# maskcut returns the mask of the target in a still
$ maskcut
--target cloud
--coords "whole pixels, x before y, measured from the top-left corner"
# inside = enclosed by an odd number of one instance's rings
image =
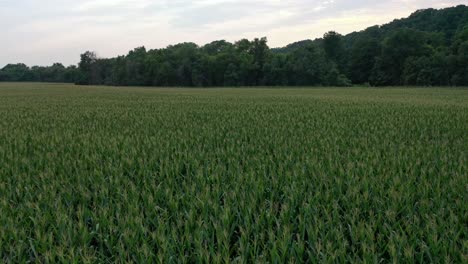
[[[0,67],[8,63],[24,62],[30,65],[36,64],[43,65],[59,61],[68,64],[76,64],[79,58],[79,54],[87,50],[93,50],[102,56],[108,57],[123,54],[137,46],[145,45],[149,48],[159,48],[180,42],[189,41],[204,44],[221,38],[232,42],[241,38],[268,37],[270,46],[277,47],[299,40],[318,37],[328,30],[336,30],[344,34],[373,25],[385,23],[408,15],[417,9],[431,7],[440,8],[466,3],[466,0],[394,0],[384,1],[362,0],[202,0],[195,1],[181,0],[27,0],[0,0],[0,21],[2,37],[0,44]]]

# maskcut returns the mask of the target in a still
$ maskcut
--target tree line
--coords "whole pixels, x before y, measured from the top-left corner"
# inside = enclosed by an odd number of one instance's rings
[[[88,51],[82,54],[78,66],[65,67],[58,63],[48,67],[34,67],[30,68],[23,64],[10,64],[0,70],[0,81],[21,81],[66,82],[88,85],[144,86],[302,86],[349,86],[355,84],[364,84],[376,86],[418,85],[425,86],[468,86],[468,7],[462,5],[439,10],[433,9],[419,10],[406,19],[397,20],[382,26],[376,26],[344,36],[334,31],[327,32],[321,39],[300,41],[281,48],[272,49],[268,47],[267,38],[245,39],[232,43],[222,40],[199,46],[193,43],[182,43],[165,48],[148,50],[144,47],[135,48],[126,55],[113,58],[100,58],[93,52]]]

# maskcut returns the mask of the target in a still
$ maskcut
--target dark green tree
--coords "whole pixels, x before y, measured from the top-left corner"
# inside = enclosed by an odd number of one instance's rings
[[[375,85],[401,85],[405,83],[402,76],[406,60],[410,57],[428,56],[433,52],[432,48],[428,43],[429,39],[428,38],[427,33],[411,29],[401,29],[393,33],[383,41],[382,48],[382,54],[376,60],[372,75],[370,78],[371,83]]]
[[[349,66],[349,76],[352,82],[358,84],[368,83],[368,82],[376,61],[376,57],[380,55],[381,50],[380,43],[376,39],[364,37],[356,42],[353,46],[350,53]]]
[[[97,57],[95,52],[87,51],[86,52],[80,55],[80,61],[78,65],[81,75],[80,73],[80,78],[78,82],[78,84],[88,85],[90,84],[94,84],[97,79],[98,71],[97,66],[96,68]]]
[[[338,33],[334,31],[330,31],[326,33],[325,34],[323,38],[323,47],[328,58],[338,63],[339,63],[344,55],[344,53],[343,36]]]
[[[34,80],[34,76],[31,71],[29,67],[22,63],[18,63],[20,64],[9,64],[7,65],[1,70],[2,74],[2,79],[5,81],[17,82],[32,81]]]

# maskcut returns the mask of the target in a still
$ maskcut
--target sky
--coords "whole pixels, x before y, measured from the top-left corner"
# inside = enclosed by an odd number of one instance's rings
[[[387,23],[396,18],[406,17],[418,9],[427,8],[442,8],[463,4],[468,5],[468,0],[281,0],[137,0],[0,0],[0,68],[9,63],[25,63],[29,65],[49,65],[58,61],[65,65],[78,64],[79,55],[87,50],[94,51],[101,57],[112,57],[125,54],[136,47],[144,46],[148,49],[161,48],[182,42],[192,42],[203,45],[212,41],[222,39],[234,41],[244,38],[267,37],[270,47],[280,47],[301,40],[318,38],[331,29],[343,34],[362,30],[370,26]]]

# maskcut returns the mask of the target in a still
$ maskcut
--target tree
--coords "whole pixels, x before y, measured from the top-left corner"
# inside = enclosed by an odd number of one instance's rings
[[[19,82],[28,81],[33,81],[34,77],[29,67],[24,64],[20,63],[18,64],[9,64],[4,67],[1,71],[2,73],[2,77],[3,81]]]
[[[450,62],[450,66],[452,74],[451,79],[451,84],[458,86],[464,86],[468,85],[468,40],[459,44],[457,52],[452,57]]]
[[[272,54],[270,60],[265,64],[263,69],[264,75],[263,84],[271,86],[284,86],[288,85],[288,78],[289,72],[287,68],[287,62],[288,56],[282,52],[278,54]]]
[[[410,57],[426,56],[433,52],[432,48],[427,44],[429,39],[426,33],[411,29],[401,29],[393,33],[383,41],[382,48],[382,53],[380,57],[376,59],[376,61],[370,81],[375,85],[402,85],[404,82],[402,76],[405,62]]]
[[[380,43],[376,40],[372,38],[362,38],[355,43],[352,48],[350,53],[349,68],[349,76],[353,83],[361,84],[369,82],[369,78],[371,74],[374,67],[376,61],[376,57],[379,55],[381,50]]]
[[[241,82],[240,81],[239,75],[238,73],[239,71],[236,65],[232,63],[230,64],[229,64],[224,74],[224,81],[223,86],[227,86],[230,87],[235,86],[239,86]]]
[[[446,58],[443,54],[437,53],[429,56],[417,57],[411,57],[406,60],[404,68],[403,75],[404,84],[407,85],[436,86],[449,85],[449,74],[447,68],[447,62]]]
[[[329,60],[322,48],[314,45],[309,45],[309,46],[298,49],[291,53],[288,57],[288,61],[285,66],[288,77],[289,75],[288,85],[311,86],[318,85],[322,85],[345,86],[347,82],[347,78],[340,73],[334,62]]]
[[[449,63],[448,61],[450,75],[451,75],[450,80],[452,85],[460,86],[464,86],[468,85],[468,24],[461,29],[457,33],[451,48],[452,54],[449,58]]]
[[[79,74],[81,73],[75,65],[70,65],[72,66],[68,66],[65,71],[63,82],[68,83],[76,83],[80,78]]]
[[[344,48],[342,38],[344,37],[338,33],[334,31],[330,31],[326,33],[325,34],[323,38],[323,47],[328,58],[332,60],[337,63],[340,62],[341,59],[344,53]]]
[[[260,84],[263,77],[263,68],[269,56],[269,48],[267,44],[267,39],[268,38],[264,37],[260,39],[256,38],[252,43],[251,48],[249,52],[252,55],[253,59],[253,77],[254,79],[252,85],[258,85]]]
[[[214,41],[208,44],[207,44],[201,48],[201,51],[206,54],[211,56],[216,55],[222,53],[228,52],[232,52],[234,46],[233,44],[228,42],[225,40],[217,40],[219,41]]]
[[[129,52],[125,59],[125,83],[131,86],[148,85],[152,83],[149,77],[147,77],[146,63],[147,53],[145,47],[139,47]]]
[[[96,67],[97,57],[95,52],[87,51],[86,52],[80,55],[80,61],[78,65],[78,67],[81,73],[80,79],[77,84],[87,85],[95,83],[94,82],[97,78],[97,71]]]

